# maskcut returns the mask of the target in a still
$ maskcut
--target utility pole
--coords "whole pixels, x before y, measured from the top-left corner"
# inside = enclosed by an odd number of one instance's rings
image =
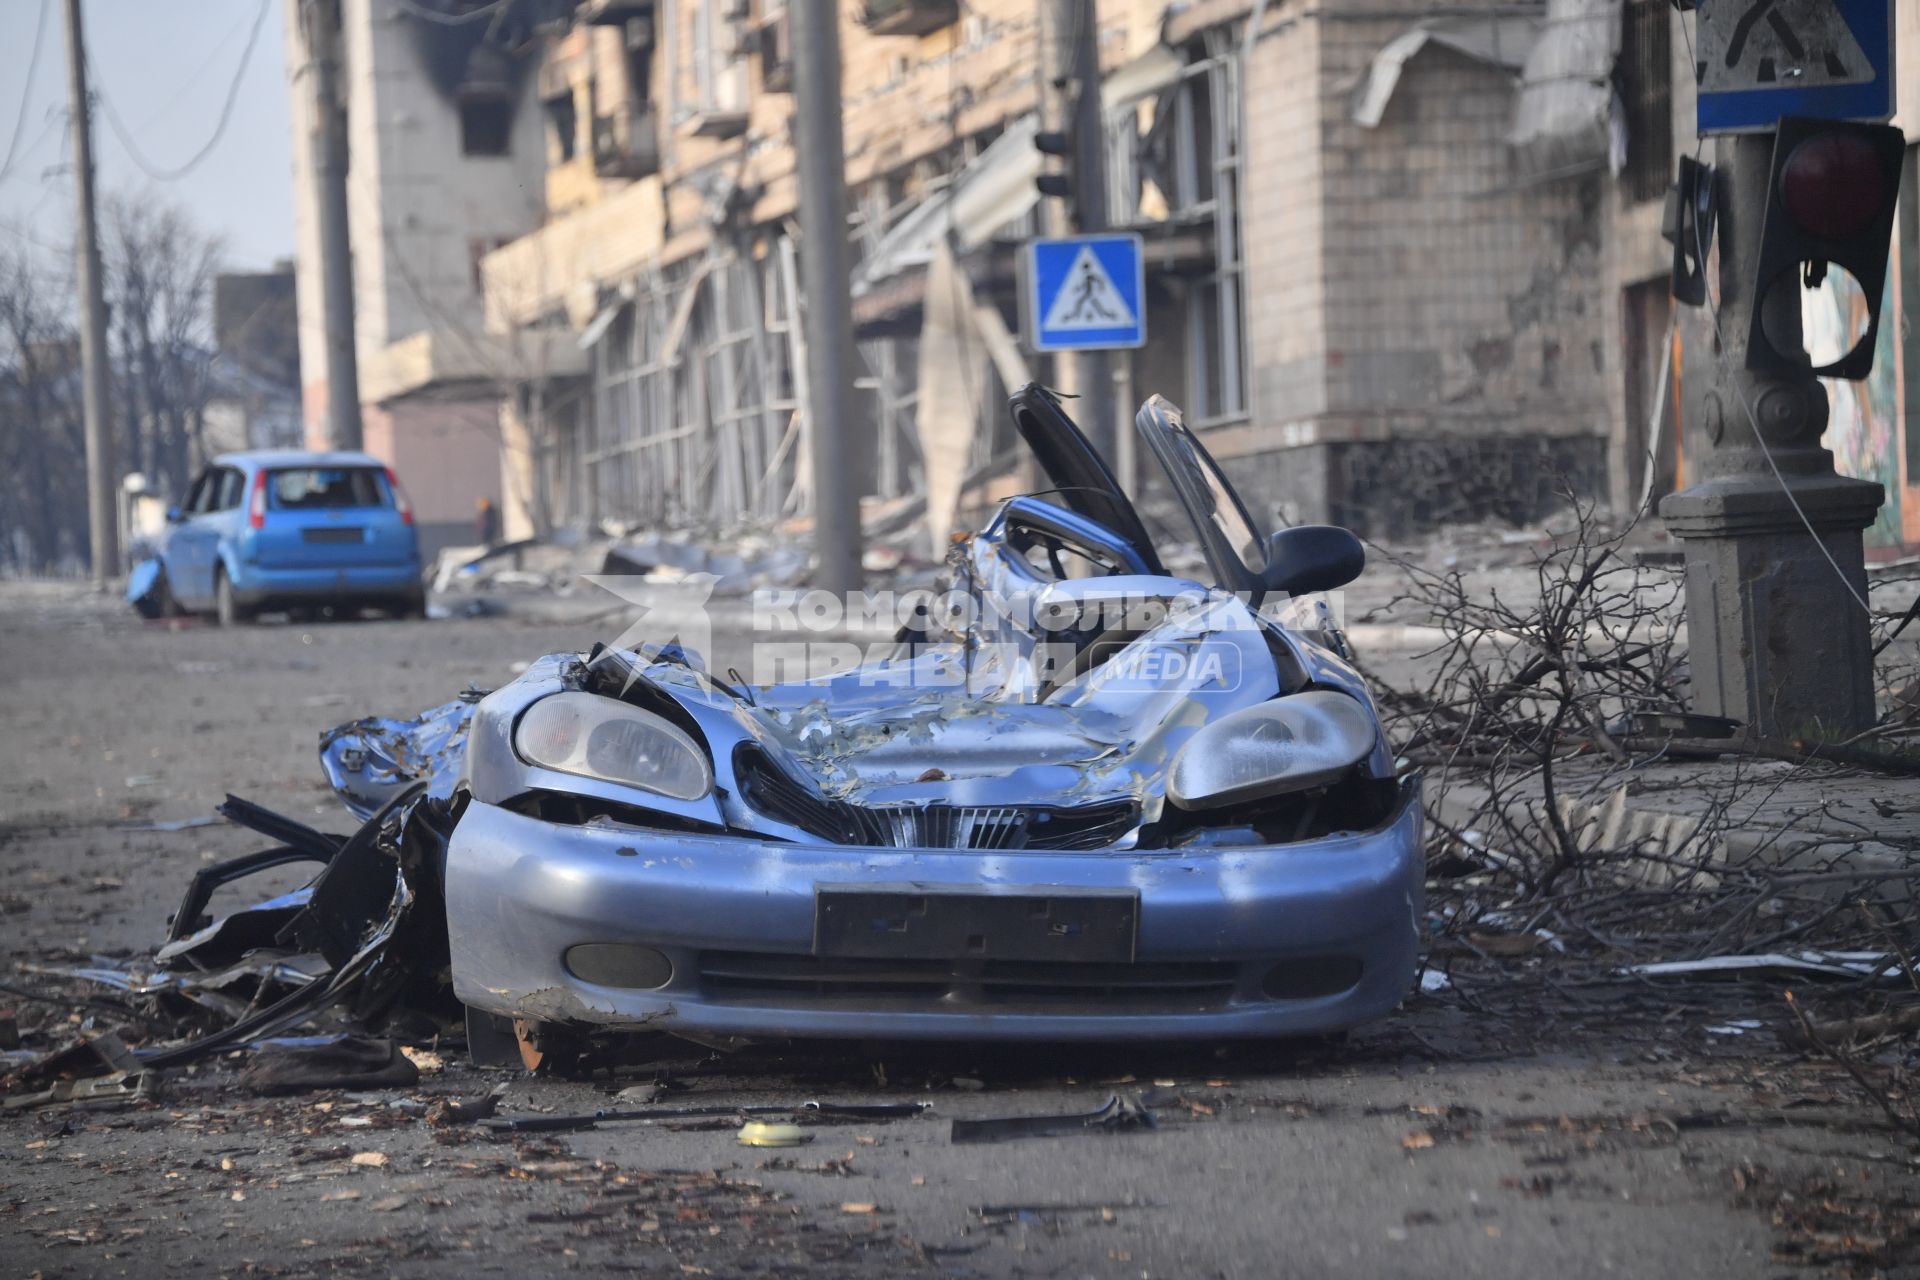
[[[1041,0],[1039,20],[1041,63],[1038,121],[1040,132],[1066,138],[1072,155],[1066,158],[1069,197],[1065,200],[1043,200],[1043,234],[1050,236],[1097,233],[1108,229],[1105,140],[1098,52],[1098,23],[1094,0]],[[1116,459],[1116,423],[1114,413],[1114,362],[1107,351],[1058,352],[1054,355],[1052,379],[1055,390],[1080,397],[1071,414],[1109,464]]]
[[[326,444],[332,449],[355,450],[363,447],[355,333],[355,307],[347,183],[349,159],[345,102],[339,88],[341,29],[340,0],[299,0],[312,96],[312,120],[309,149],[317,201],[327,393]]]
[[[1662,501],[1659,511],[1670,531],[1684,541],[1691,677],[1696,710],[1742,721],[1751,736],[1774,739],[1847,737],[1873,725],[1875,707],[1862,530],[1873,522],[1883,499],[1882,485],[1836,474],[1832,454],[1819,443],[1828,421],[1827,391],[1812,373],[1747,368],[1756,312],[1764,307],[1763,328],[1773,347],[1804,357],[1798,282],[1760,292],[1762,229],[1774,185],[1770,174],[1776,136],[1771,132],[1717,138],[1714,195],[1718,206],[1720,360],[1717,378],[1686,412],[1711,445],[1699,463],[1699,483]]]
[[[120,571],[115,445],[110,423],[107,332],[95,202],[90,108],[80,0],[64,0],[68,52],[70,105],[77,192],[76,243],[79,302],[82,311],[81,354],[83,381],[83,414],[89,520],[91,578],[96,590],[103,590]]]
[[[841,595],[858,590],[862,582],[856,477],[865,471],[850,454],[854,417],[854,368],[848,251],[838,0],[794,0],[793,24],[794,139],[799,181],[800,252],[808,378],[807,400],[816,562],[815,586]]]

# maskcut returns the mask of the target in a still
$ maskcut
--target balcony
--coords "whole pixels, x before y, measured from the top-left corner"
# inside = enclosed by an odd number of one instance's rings
[[[656,118],[650,110],[596,116],[593,123],[593,155],[595,172],[602,178],[639,179],[658,173],[660,165],[660,153]]]
[[[951,25],[958,21],[958,0],[867,0],[862,22],[873,34],[884,36],[922,36]]]

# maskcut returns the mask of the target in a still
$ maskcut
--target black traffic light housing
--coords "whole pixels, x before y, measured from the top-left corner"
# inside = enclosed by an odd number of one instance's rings
[[[1034,134],[1033,145],[1042,155],[1058,157],[1070,163],[1073,149],[1072,141],[1066,133],[1055,131],[1041,131]],[[1068,174],[1043,172],[1035,177],[1036,188],[1043,197],[1066,199],[1072,195],[1072,182]]]
[[[1757,269],[1754,276],[1747,367],[1760,371],[1791,374],[1808,372],[1811,363],[1804,351],[1777,349],[1766,332],[1766,296],[1772,288],[1791,288],[1797,298],[1802,275],[1817,282],[1828,263],[1846,269],[1862,288],[1870,316],[1863,335],[1853,349],[1831,364],[1810,368],[1818,376],[1863,379],[1872,368],[1905,146],[1898,127],[1783,117],[1776,133]]]

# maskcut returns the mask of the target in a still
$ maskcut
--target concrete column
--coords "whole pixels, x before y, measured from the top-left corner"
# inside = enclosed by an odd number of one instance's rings
[[[1810,373],[1783,377],[1745,369],[1763,213],[1774,137],[1769,134],[1716,140],[1716,196],[1719,202],[1719,331],[1725,348],[1716,379],[1687,407],[1686,420],[1699,425],[1709,447],[1698,460],[1695,486],[1662,500],[1659,514],[1685,547],[1687,617],[1695,710],[1741,720],[1753,736],[1818,740],[1844,737],[1871,726],[1875,715],[1868,617],[1859,602],[1867,598],[1861,531],[1874,520],[1884,496],[1881,485],[1837,475],[1831,452],[1819,445],[1829,417],[1825,388]],[[1769,332],[1799,334],[1799,289],[1781,289],[1770,300]]]

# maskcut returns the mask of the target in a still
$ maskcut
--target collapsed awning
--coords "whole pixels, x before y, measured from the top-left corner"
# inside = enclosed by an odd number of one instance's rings
[[[931,259],[934,244],[950,234],[956,253],[979,247],[1032,209],[1039,198],[1035,184],[1041,159],[1033,143],[1038,124],[1031,113],[1009,123],[1004,132],[975,159],[956,173],[948,185],[905,214],[886,232],[854,273],[853,292],[858,297],[901,272],[924,268]],[[1107,112],[1159,93],[1178,82],[1186,66],[1180,55],[1162,44],[1156,46],[1106,77],[1102,84],[1102,105]]]
[[[1445,47],[1477,61],[1519,72],[1526,64],[1541,35],[1541,21],[1536,17],[1488,14],[1425,19],[1389,41],[1374,56],[1353,100],[1352,117],[1365,128],[1379,126],[1406,63],[1430,44]]]
[[[1618,169],[1615,120],[1621,109],[1612,82],[1621,33],[1621,0],[1548,0],[1541,36],[1526,59],[1510,138],[1519,170],[1527,176],[1544,178],[1585,171],[1608,165]]]

